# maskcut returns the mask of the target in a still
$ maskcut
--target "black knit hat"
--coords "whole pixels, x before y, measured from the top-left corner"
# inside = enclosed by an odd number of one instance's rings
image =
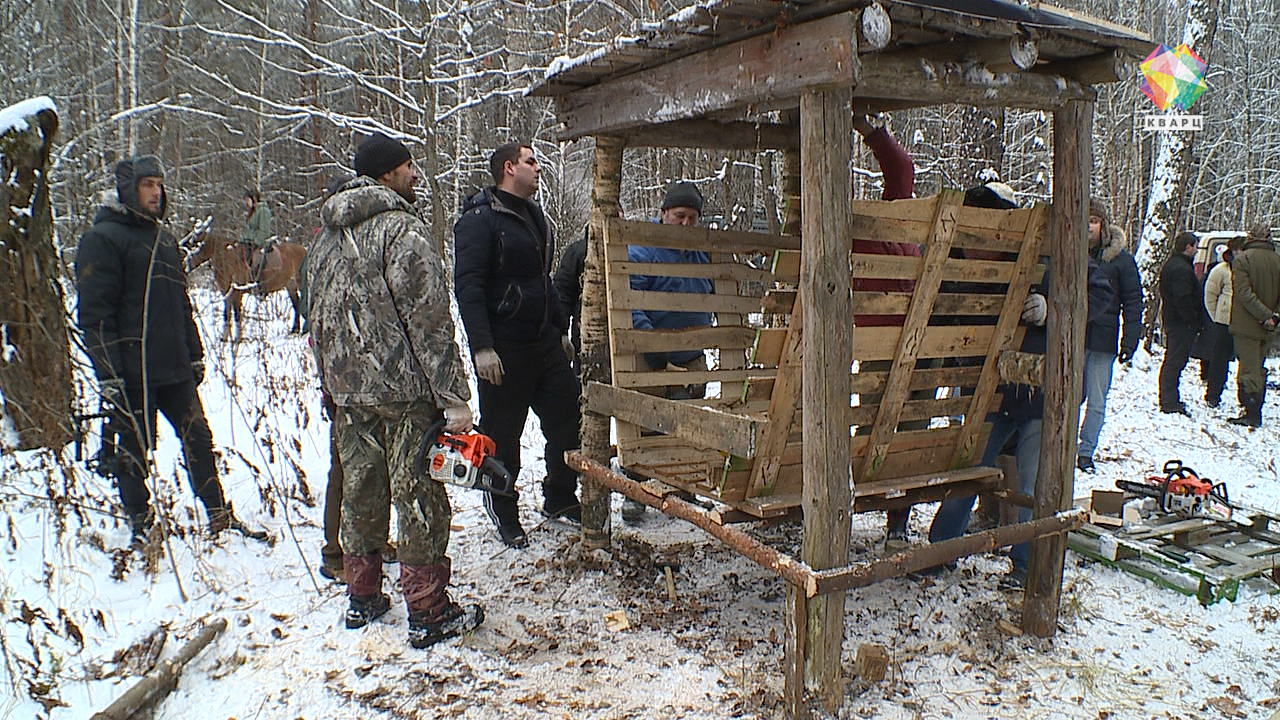
[[[381,134],[374,134],[363,141],[357,149],[354,159],[354,167],[357,174],[377,179],[411,159],[410,152],[404,144]]]
[[[701,214],[703,206],[703,197],[694,184],[690,182],[675,182],[668,187],[661,207],[663,211],[675,207],[689,207]]]

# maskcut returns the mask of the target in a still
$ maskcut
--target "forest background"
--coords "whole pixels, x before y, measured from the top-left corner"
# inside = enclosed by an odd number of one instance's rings
[[[378,130],[407,140],[423,176],[423,211],[436,240],[451,251],[450,230],[463,198],[489,182],[485,159],[494,146],[513,139],[531,142],[545,165],[540,200],[563,246],[579,236],[589,213],[590,140],[562,144],[555,137],[556,118],[550,100],[523,96],[557,59],[577,56],[658,22],[688,3],[653,0],[473,1],[245,0],[2,0],[0,9],[0,107],[40,94],[54,99],[62,122],[51,167],[58,245],[69,251],[93,218],[99,192],[113,187],[111,168],[123,155],[157,153],[169,165],[170,220],[180,234],[210,216],[215,230],[237,234],[244,218],[243,190],[258,187],[274,213],[279,237],[307,243],[317,224],[319,200],[330,180],[349,171],[354,144],[366,133]],[[1208,89],[1191,111],[1205,116],[1205,130],[1196,135],[1167,228],[1238,229],[1275,217],[1280,117],[1266,109],[1280,106],[1277,0],[1063,0],[1058,4],[1140,30],[1171,46],[1180,43],[1191,15],[1196,26],[1194,49],[1209,62]],[[1026,200],[1049,199],[1051,116],[1041,112],[947,106],[893,113],[891,127],[916,159],[918,196],[999,176]],[[645,149],[626,152],[622,203],[632,219],[655,215],[662,187],[673,178],[698,180],[709,200],[704,215],[734,229],[778,227],[780,153]],[[1136,68],[1134,79],[1101,86],[1094,127],[1094,193],[1105,197],[1135,245],[1147,215],[1160,134],[1143,132],[1140,119],[1156,108],[1141,92]],[[858,192],[871,193],[876,183],[874,161],[857,147]]]

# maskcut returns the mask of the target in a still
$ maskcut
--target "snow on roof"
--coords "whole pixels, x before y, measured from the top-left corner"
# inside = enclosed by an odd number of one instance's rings
[[[0,135],[7,133],[11,130],[23,131],[27,129],[27,119],[34,116],[44,110],[52,110],[56,112],[56,105],[48,96],[41,96],[28,99],[0,110]]]

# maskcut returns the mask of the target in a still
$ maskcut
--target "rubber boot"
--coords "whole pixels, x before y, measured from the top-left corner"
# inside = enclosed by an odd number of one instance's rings
[[[443,640],[460,635],[479,626],[484,620],[483,607],[474,603],[460,605],[454,602],[446,592],[451,574],[451,561],[446,557],[437,563],[428,565],[414,565],[401,563],[401,585],[408,611],[408,639],[411,646],[418,649],[427,648]]]
[[[362,627],[386,613],[390,608],[390,599],[386,594],[381,592],[382,580],[382,559],[380,554],[371,555],[344,555],[343,564],[348,584],[349,606],[345,616],[346,628],[353,629]]]
[[[1244,409],[1242,415],[1238,417],[1229,419],[1228,422],[1234,425],[1255,428],[1261,427],[1262,423],[1261,410],[1262,401],[1261,396],[1252,393],[1248,393],[1241,391],[1239,394],[1241,403]]]

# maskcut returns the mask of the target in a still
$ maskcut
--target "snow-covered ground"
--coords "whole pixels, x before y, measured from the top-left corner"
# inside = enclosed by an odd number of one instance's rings
[[[408,649],[402,603],[381,621],[357,632],[342,628],[343,590],[317,575],[329,438],[305,341],[287,334],[287,305],[281,297],[259,304],[247,299],[246,340],[234,355],[218,341],[221,310],[215,295],[196,291],[211,354],[202,394],[224,465],[223,482],[243,519],[268,527],[279,541],[271,547],[232,535],[214,544],[205,539],[172,432],[162,423],[158,483],[175,530],[167,549],[146,559],[121,553],[129,534],[112,514],[115,495],[108,483],[72,463],[29,454],[0,457],[0,559],[6,584],[0,590],[0,718],[89,718],[137,681],[130,667],[143,639],[163,625],[170,635],[161,657],[171,657],[207,618],[226,618],[228,630],[193,661],[155,718],[188,720],[238,718],[780,718],[784,583],[690,526],[652,513],[638,530],[616,521],[612,562],[581,553],[573,530],[549,523],[533,530],[527,551],[504,550],[471,491],[454,491],[454,596],[477,599],[486,607],[487,622],[475,634],[422,651]],[[852,592],[847,599],[845,661],[850,668],[859,643],[878,643],[890,651],[889,677],[873,686],[850,682],[840,718],[1280,718],[1280,597],[1244,587],[1238,600],[1202,608],[1195,600],[1068,554],[1059,634],[1045,641],[1018,635],[1020,597],[995,587],[1008,562],[1002,555],[965,558],[956,572],[928,579],[897,579]],[[1182,382],[1194,419],[1155,413],[1156,361],[1140,354],[1132,369],[1117,371],[1094,476],[1077,474],[1076,495],[1151,473],[1168,458],[1180,458],[1206,476],[1228,481],[1234,499],[1280,514],[1280,479],[1273,455],[1280,435],[1280,403],[1272,393],[1265,428],[1251,433],[1224,423],[1238,411],[1232,399],[1216,412],[1204,407],[1193,368]],[[525,441],[524,523],[534,526],[542,444],[532,422]],[[878,553],[884,520],[872,514],[855,517],[854,546],[859,558]],[[799,543],[798,526],[750,529],[787,550]],[[662,566],[675,562],[676,602],[669,601]],[[934,508],[924,505],[912,521],[920,537]],[[626,614],[625,630],[605,620],[618,610]]]

